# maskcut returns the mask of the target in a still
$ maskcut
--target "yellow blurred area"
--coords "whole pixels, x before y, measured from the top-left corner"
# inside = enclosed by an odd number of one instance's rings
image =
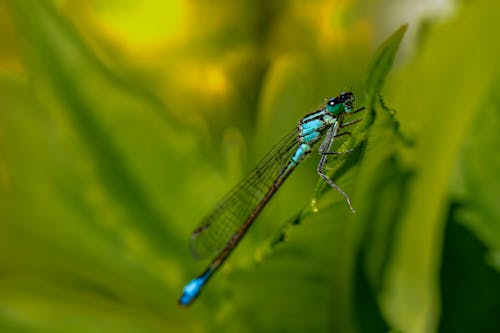
[[[214,66],[209,66],[202,69],[205,72],[201,74],[205,81],[204,83],[207,90],[215,95],[222,95],[227,91],[229,84],[227,77],[222,67]]]
[[[320,34],[319,39],[319,47],[327,48],[330,45],[337,45],[338,48],[348,43],[350,39],[365,39],[369,36],[372,29],[370,22],[363,20],[358,20],[350,22],[349,16],[354,7],[353,1],[347,0],[342,0],[338,1],[332,2],[327,1],[323,2],[320,12],[325,13],[316,20],[318,27],[317,29]]]
[[[129,72],[131,76],[137,75],[137,80],[157,92],[157,97],[166,101],[176,101],[181,104],[186,100],[185,96],[194,94],[199,97],[214,98],[225,96],[230,89],[229,68],[240,66],[241,56],[241,52],[236,52],[238,59],[234,59],[232,50],[213,55],[203,49],[200,43],[215,45],[211,40],[224,28],[220,17],[224,12],[221,6],[206,6],[201,9],[186,1],[149,1],[145,2],[125,1],[97,1],[93,0],[81,1],[67,0],[59,4],[59,9],[72,23],[101,61],[118,73]]]
[[[351,0],[337,0],[333,1],[317,0],[308,2],[292,1],[288,7],[282,4],[268,4],[268,10],[279,8],[277,16],[266,16],[266,10],[253,3],[220,2],[216,4],[169,0],[140,2],[130,1],[63,0],[58,2],[59,11],[69,19],[100,60],[115,72],[127,73],[156,93],[160,99],[180,104],[174,109],[193,108],[187,101],[186,96],[211,99],[216,98],[219,103],[239,93],[234,83],[243,68],[255,75],[261,69],[260,65],[291,53],[311,53],[313,49],[318,51],[317,55],[329,59],[343,49],[350,49],[353,43],[365,45],[371,36],[372,26],[368,21],[361,20],[353,14],[356,2]],[[263,39],[262,26],[267,27],[269,36]],[[299,41],[296,36],[310,36],[306,39]],[[173,85],[172,77],[176,78]]]
[[[95,11],[96,17],[102,21],[103,25],[112,35],[133,47],[149,47],[170,42],[181,37],[183,31],[182,26],[185,21],[188,9],[187,2],[176,0],[154,1],[102,1],[92,0],[91,3]]]
[[[3,1],[0,1],[0,70],[5,69],[12,69],[19,70],[21,66],[20,60],[17,54],[17,46],[13,22],[12,22],[10,13],[8,8]]]
[[[309,26],[313,31],[317,32],[316,38],[318,46],[337,45],[345,41],[349,31],[347,26],[343,21],[346,13],[349,9],[352,1],[337,0],[337,1],[298,2],[291,8],[293,17],[303,22],[304,26]]]

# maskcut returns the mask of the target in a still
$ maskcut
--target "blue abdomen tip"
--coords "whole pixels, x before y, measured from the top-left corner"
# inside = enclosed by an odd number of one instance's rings
[[[210,271],[208,271],[203,274],[190,282],[184,287],[183,292],[181,296],[178,301],[179,305],[186,306],[190,305],[199,295],[203,286],[204,286],[208,279],[210,275]]]

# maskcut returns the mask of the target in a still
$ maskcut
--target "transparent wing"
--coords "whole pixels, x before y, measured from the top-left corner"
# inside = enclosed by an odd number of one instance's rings
[[[283,138],[264,158],[250,174],[249,174],[239,183],[219,202],[214,210],[202,220],[200,224],[192,233],[190,246],[192,254],[196,258],[205,258],[222,249],[227,243],[233,235],[247,219],[256,205],[261,201],[272,184],[288,164],[293,154],[301,143],[297,140],[298,134],[298,129],[295,129]]]

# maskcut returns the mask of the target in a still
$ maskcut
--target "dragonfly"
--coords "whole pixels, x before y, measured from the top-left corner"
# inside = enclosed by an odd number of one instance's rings
[[[310,155],[317,143],[323,138],[318,150],[320,159],[317,169],[319,176],[344,197],[350,209],[354,212],[350,197],[325,174],[325,165],[329,155],[349,153],[352,149],[341,152],[330,151],[334,138],[351,133],[347,131],[340,132],[339,130],[360,121],[361,119],[344,122],[344,117],[361,111],[365,108],[353,109],[355,98],[353,92],[347,91],[325,101],[324,105],[316,111],[307,115],[301,119],[295,129],[283,138],[263,159],[252,172],[239,183],[224,197],[220,201],[212,212],[203,219],[199,225],[192,233],[190,241],[190,246],[193,257],[201,259],[216,255],[205,270],[197,277],[189,282],[184,288],[178,302],[182,306],[187,306],[193,303],[209,280],[227,259],[239,243],[266,205],[288,177],[305,158]]]

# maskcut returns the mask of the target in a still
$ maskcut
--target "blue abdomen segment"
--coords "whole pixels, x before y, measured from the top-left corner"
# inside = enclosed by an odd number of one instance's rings
[[[181,296],[178,301],[179,304],[183,306],[187,306],[191,304],[198,296],[211,275],[213,271],[209,267],[205,272],[198,277],[189,282],[184,288]]]
[[[293,163],[297,163],[296,164],[303,160],[311,150],[311,146],[307,144],[303,143],[304,144],[301,144],[294,154],[291,159]]]

